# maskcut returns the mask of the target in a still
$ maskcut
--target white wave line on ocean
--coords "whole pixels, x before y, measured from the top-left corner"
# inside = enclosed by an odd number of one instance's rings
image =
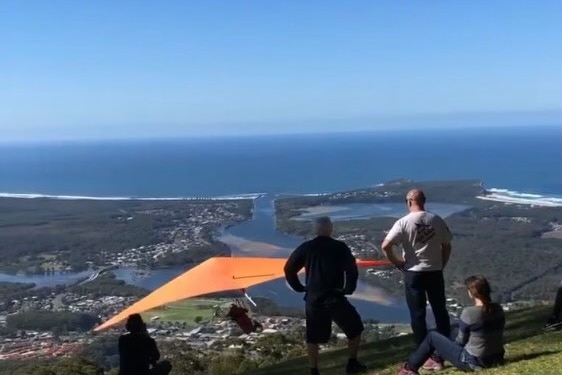
[[[250,199],[254,200],[264,195],[264,193],[254,193],[221,196],[179,197],[130,197],[108,196],[91,196],[69,195],[54,195],[30,193],[10,193],[0,192],[0,198],[32,199],[42,199],[65,200],[85,200],[108,201],[170,201],[193,200],[237,200]]]
[[[562,197],[554,196],[548,196],[539,194],[519,192],[507,189],[495,188],[487,189],[486,194],[477,196],[476,198],[484,200],[501,202],[511,204],[520,204],[549,207],[562,207]]]
[[[248,199],[255,200],[267,194],[265,193],[246,193],[229,195],[213,196],[159,197],[143,197],[121,196],[93,196],[71,195],[58,195],[34,193],[16,193],[0,192],[0,198],[38,199],[78,200],[117,201],[170,201],[193,200],[239,200]],[[486,190],[486,194],[477,196],[478,199],[514,204],[521,204],[552,207],[562,207],[562,196],[550,196],[533,193],[529,193],[519,192],[507,189],[497,188],[491,188]],[[305,193],[297,195],[302,196],[324,196],[334,193]]]

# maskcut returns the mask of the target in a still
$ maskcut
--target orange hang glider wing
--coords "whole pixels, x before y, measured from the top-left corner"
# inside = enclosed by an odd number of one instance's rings
[[[119,323],[128,318],[129,314],[140,313],[174,302],[198,296],[219,292],[247,289],[252,286],[270,281],[284,276],[284,266],[287,259],[281,258],[247,257],[213,257],[173,279],[94,329],[96,331],[101,331]],[[357,261],[358,267],[372,267],[388,265],[387,261],[377,260],[373,261]]]
[[[390,261],[386,260],[357,260],[356,262],[358,267],[374,267],[391,266],[392,264]]]
[[[249,258],[213,257],[177,277],[140,300],[96,328],[95,331],[101,331],[126,319],[130,314],[139,313],[173,302],[211,293],[234,290],[240,290],[284,276],[283,268],[286,260],[281,258]]]

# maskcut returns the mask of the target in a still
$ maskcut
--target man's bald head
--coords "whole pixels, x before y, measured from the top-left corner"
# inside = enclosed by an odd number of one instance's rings
[[[326,216],[322,217],[320,217],[315,220],[314,224],[315,228],[315,232],[317,236],[331,236],[331,235],[333,231],[333,224],[330,218]]]
[[[409,207],[413,207],[421,209],[423,209],[426,201],[426,198],[424,192],[420,189],[413,189],[408,192],[408,193],[406,197],[406,201],[407,201]]]

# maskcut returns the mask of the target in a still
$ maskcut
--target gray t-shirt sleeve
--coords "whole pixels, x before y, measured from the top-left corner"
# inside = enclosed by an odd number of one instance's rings
[[[470,334],[470,326],[473,322],[473,316],[472,309],[466,307],[462,312],[460,318],[458,333],[456,340],[456,342],[463,346],[467,344]]]
[[[451,242],[453,238],[453,236],[446,222],[441,218],[440,217],[439,224],[440,227],[439,230],[441,234],[441,243],[443,244],[447,244]]]

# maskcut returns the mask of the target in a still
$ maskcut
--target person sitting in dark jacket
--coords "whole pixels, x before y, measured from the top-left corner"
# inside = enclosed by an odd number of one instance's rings
[[[158,362],[160,358],[160,354],[154,339],[150,337],[146,329],[146,325],[139,314],[134,314],[129,316],[126,326],[128,333],[120,336],[118,345],[120,360],[120,366],[119,375],[168,375],[171,371],[172,366],[169,361],[164,361]]]
[[[562,310],[562,282],[558,289],[556,294],[555,301],[552,312],[545,325],[545,329],[562,329],[562,318],[561,314]]]

